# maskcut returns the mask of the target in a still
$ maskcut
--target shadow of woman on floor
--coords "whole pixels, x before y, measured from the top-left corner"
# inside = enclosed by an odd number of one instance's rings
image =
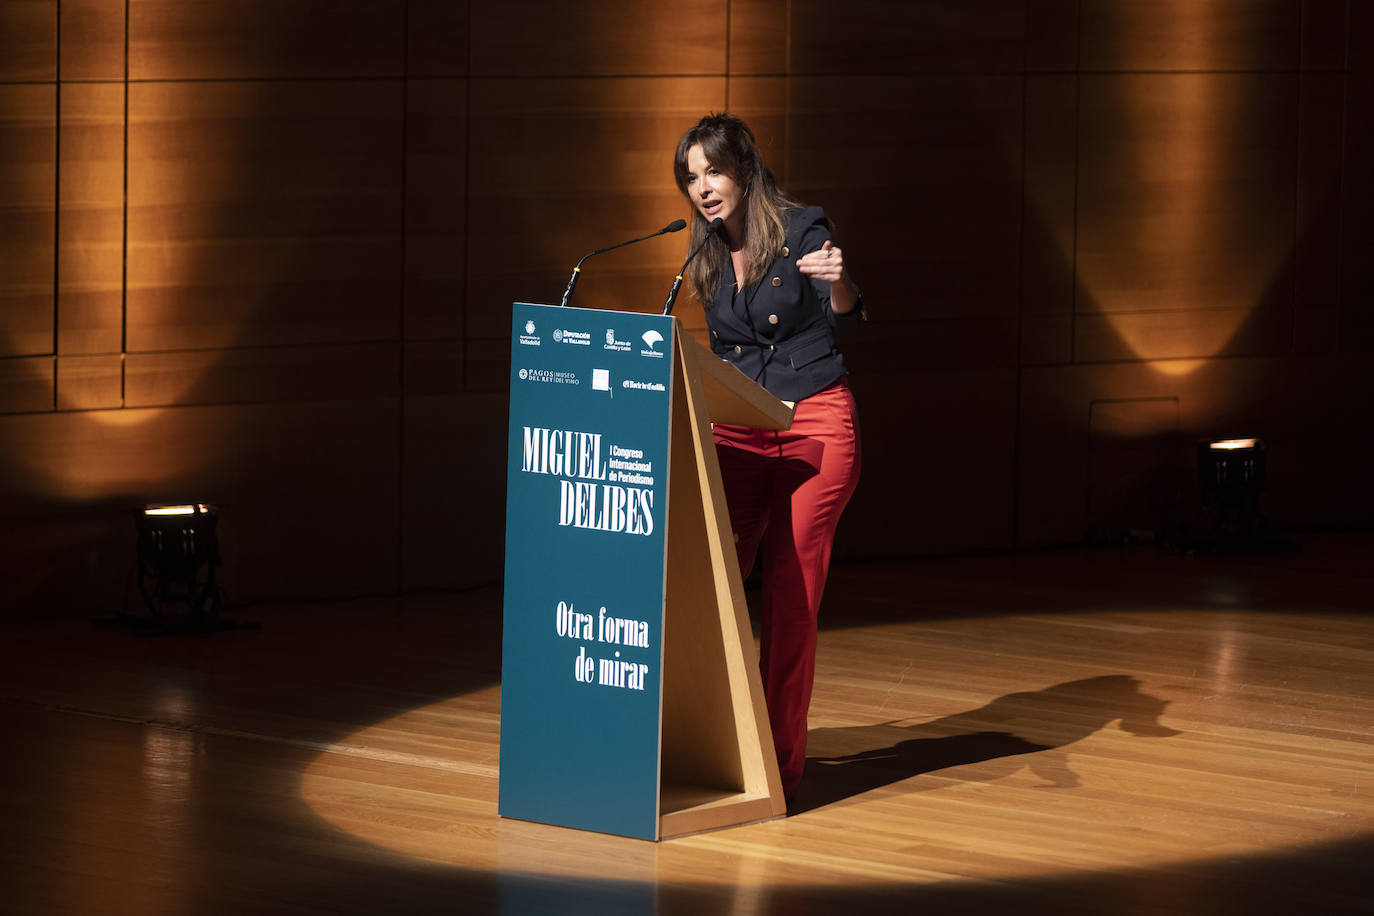
[[[1181,733],[1158,722],[1168,702],[1141,692],[1138,679],[1125,675],[1109,675],[1067,682],[1040,690],[1009,694],[973,710],[930,721],[903,725],[901,719],[875,725],[812,729],[809,734],[810,755],[800,792],[788,807],[793,814],[832,804],[918,775],[976,764],[986,764],[963,772],[941,773],[945,780],[985,782],[1003,778],[1026,766],[1044,781],[1044,788],[1073,788],[1080,780],[1069,766],[1067,747],[1118,721],[1122,730],[1139,737],[1170,737]],[[912,786],[913,791],[926,791],[948,782]]]

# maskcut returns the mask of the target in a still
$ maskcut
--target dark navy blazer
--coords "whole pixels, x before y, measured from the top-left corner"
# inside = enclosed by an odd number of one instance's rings
[[[714,300],[705,310],[713,351],[729,361],[781,400],[799,401],[830,386],[848,372],[834,339],[835,316],[831,308],[829,284],[806,277],[795,265],[800,256],[820,249],[830,237],[829,223],[819,206],[785,211],[786,239],[782,252],[757,284],[736,293],[733,265],[727,260]]]

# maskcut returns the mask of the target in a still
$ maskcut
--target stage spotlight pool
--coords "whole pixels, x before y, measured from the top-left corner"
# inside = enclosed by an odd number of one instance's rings
[[[1323,844],[1349,841],[1374,831],[1368,764],[1358,736],[1339,732],[1341,697],[1283,687],[1295,667],[1273,662],[1273,637],[1293,629],[1347,640],[1366,625],[1331,614],[1254,612],[1229,608],[1023,614],[857,627],[823,632],[805,788],[821,795],[817,803],[786,818],[655,843],[497,817],[500,687],[492,685],[405,711],[323,745],[301,775],[301,797],[319,817],[343,833],[415,860],[491,873],[576,881],[728,888],[746,904],[762,889],[839,887],[902,888],[959,881],[1015,881],[1037,876],[1127,873],[1180,863],[1225,862],[1248,856],[1310,856]],[[1019,675],[968,672],[966,662],[980,653],[1010,665],[1030,645],[1049,652]],[[1129,674],[1123,657],[1161,658],[1152,669]],[[1275,727],[1296,715],[1311,726]],[[1306,708],[1319,697],[1331,700],[1322,710]]]

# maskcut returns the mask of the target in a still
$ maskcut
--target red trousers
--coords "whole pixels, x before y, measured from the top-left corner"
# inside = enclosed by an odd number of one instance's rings
[[[814,680],[818,612],[828,570],[833,539],[839,517],[857,485],[861,462],[858,424],[853,395],[844,380],[798,403],[790,430],[774,431],[716,424],[715,439],[742,575],[749,576],[756,556],[761,553],[763,578],[760,663],[771,728],[785,794],[792,795],[800,782],[805,762],[808,711]]]

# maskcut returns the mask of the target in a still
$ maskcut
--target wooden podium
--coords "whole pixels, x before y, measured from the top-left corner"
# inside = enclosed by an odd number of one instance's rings
[[[782,430],[791,423],[792,409],[699,344],[670,317],[517,305],[512,342],[512,462],[508,481],[506,633],[503,654],[503,705],[500,814],[506,816],[660,840],[784,815],[786,811],[711,427],[712,421]],[[654,486],[666,485],[664,563],[661,581],[660,682],[655,716],[647,695],[546,674],[563,660],[531,661],[528,654],[543,645],[548,599],[526,598],[527,538],[539,534],[527,519],[544,511],[539,500],[516,501],[516,487],[527,483],[533,427],[523,422],[515,393],[528,391],[535,371],[554,373],[537,377],[567,382],[538,389],[567,400],[548,415],[563,417],[583,402],[600,411],[578,421],[590,430],[599,416],[610,420],[646,389],[664,388],[651,411],[666,411],[666,474],[655,478]],[[621,562],[623,549],[646,547],[648,558],[658,556],[651,543],[598,529],[601,519],[569,513],[566,495],[574,485],[563,482],[562,525],[550,538],[582,537],[607,568],[647,566],[648,560]],[[618,479],[584,458],[605,444],[581,429],[577,470],[588,480]],[[646,372],[632,357],[651,357],[662,344],[670,344],[671,357],[653,365],[672,383],[641,382],[634,374]],[[567,776],[550,760],[554,732],[565,736]],[[580,651],[622,657],[621,646],[602,645],[592,638],[577,644]],[[559,346],[534,344],[540,328],[554,323]],[[622,804],[634,810],[623,823],[601,809]],[[656,718],[658,735],[653,755],[642,741]],[[652,793],[641,769],[656,759]],[[608,577],[590,573],[586,580],[605,590]],[[569,533],[576,523],[591,522],[592,534]],[[622,721],[616,703],[638,704]],[[571,379],[580,373],[593,380],[590,391]],[[643,751],[626,750],[621,761],[619,736]],[[555,540],[545,555],[563,554],[562,541]],[[548,779],[561,784],[557,791],[544,791]],[[653,652],[640,655],[652,672]],[[535,359],[554,368],[532,369]],[[661,468],[647,458],[639,467]],[[655,615],[645,614],[652,633]],[[625,440],[621,432],[604,441]]]
[[[779,430],[789,427],[793,410],[697,342],[674,322],[678,377],[674,386],[664,656],[660,838],[669,837],[779,816],[786,811],[743,588],[711,428],[712,421]],[[683,673],[693,671],[712,673],[685,683]]]

